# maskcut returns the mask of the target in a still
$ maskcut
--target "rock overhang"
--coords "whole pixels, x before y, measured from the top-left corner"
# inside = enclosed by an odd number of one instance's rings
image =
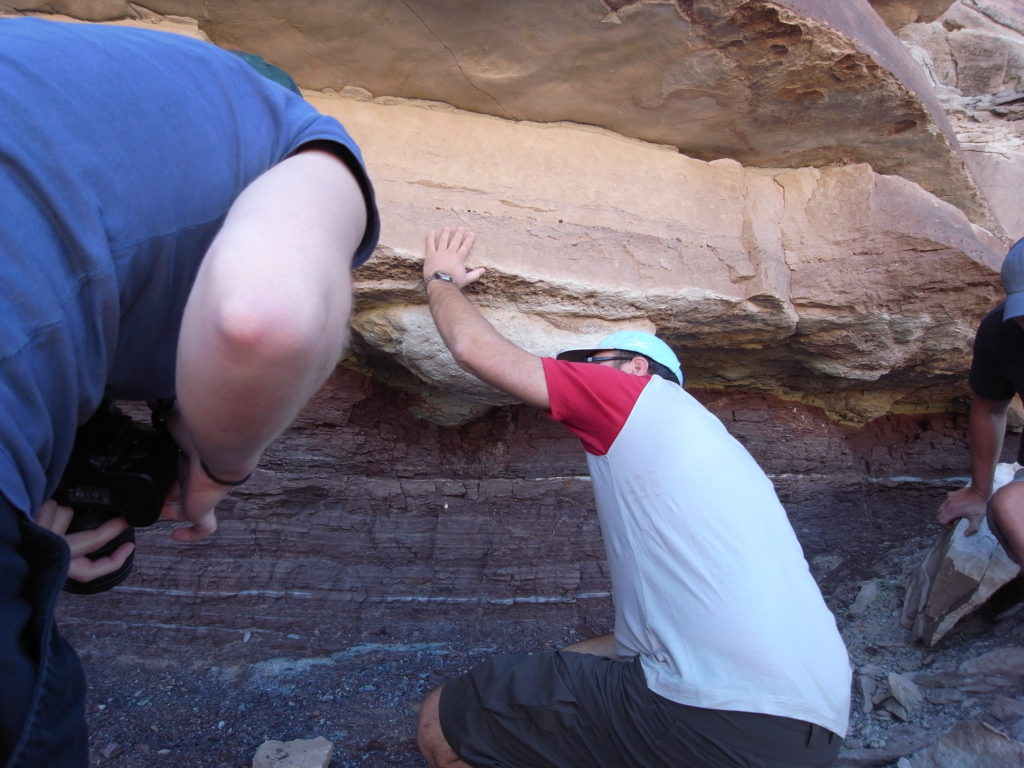
[[[941,410],[958,407],[975,323],[999,295],[997,265],[1004,245],[922,72],[866,2],[720,0],[480,4],[406,2],[324,4],[271,2],[257,6],[173,0],[152,3],[145,13],[192,17],[211,40],[225,47],[249,49],[290,70],[314,105],[340,118],[362,145],[380,197],[385,229],[377,256],[357,273],[356,340],[348,363],[422,394],[426,417],[456,424],[508,400],[456,371],[426,319],[418,272],[423,232],[432,225],[465,224],[480,233],[476,259],[490,270],[473,299],[529,349],[545,355],[616,328],[645,324],[680,350],[691,387],[766,392],[819,405],[837,420],[861,423],[893,410]],[[141,14],[140,7],[116,1],[84,4],[71,0],[46,6],[108,19]],[[935,3],[903,2],[917,14],[942,12]],[[166,16],[135,21],[166,26]]]

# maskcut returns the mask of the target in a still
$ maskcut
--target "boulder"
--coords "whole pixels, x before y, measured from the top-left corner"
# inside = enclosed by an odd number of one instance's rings
[[[959,621],[972,614],[992,597],[995,592],[1018,575],[1021,569],[1007,554],[984,520],[976,533],[970,536],[962,535],[969,523],[961,518],[953,527],[944,531],[929,551],[920,565],[910,574],[900,623],[909,629],[913,638],[933,646],[952,631]],[[1010,480],[1017,465],[1000,464],[997,471],[994,491]]]

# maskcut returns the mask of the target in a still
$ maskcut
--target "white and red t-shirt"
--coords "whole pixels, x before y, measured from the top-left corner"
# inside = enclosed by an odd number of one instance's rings
[[[581,439],[587,456],[610,570],[616,615],[615,634],[621,655],[640,656],[649,688],[661,696],[690,706],[777,715],[819,724],[843,738],[848,730],[851,670],[845,645],[807,565],[800,546],[772,484],[748,452],[709,411],[677,385],[657,377],[641,377],[604,366],[543,359],[552,415]]]

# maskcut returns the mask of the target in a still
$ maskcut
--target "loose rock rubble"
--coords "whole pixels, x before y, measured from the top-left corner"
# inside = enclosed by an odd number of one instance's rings
[[[65,628],[82,655],[90,681],[90,718],[93,768],[165,768],[174,764],[198,768],[245,768],[263,743],[321,739],[334,743],[329,768],[423,768],[414,743],[418,704],[434,686],[492,654],[559,646],[606,628],[603,615],[586,627],[526,624],[517,636],[463,638],[454,633],[440,642],[415,637],[344,641],[335,638],[281,637],[272,650],[262,635],[227,637],[208,635],[183,643],[180,628],[124,628],[73,625]],[[850,730],[836,766],[843,768],[1008,768],[1024,764],[1024,581],[1014,580],[930,648],[900,624],[908,578],[935,542],[932,537],[910,540],[877,565],[877,576],[860,584],[846,584],[826,596],[848,646],[855,673]],[[324,654],[322,647],[343,648]]]
[[[855,672],[851,728],[837,765],[844,768],[875,766],[881,768],[1007,768],[1024,764],[1024,622],[1024,581],[1013,580],[970,616],[966,616],[930,648],[901,624],[907,580],[928,552],[932,542],[913,542],[892,562],[899,576],[874,579],[861,585],[848,610],[837,610],[837,619],[849,648]]]

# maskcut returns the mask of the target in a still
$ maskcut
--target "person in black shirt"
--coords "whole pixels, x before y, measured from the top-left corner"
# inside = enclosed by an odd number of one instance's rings
[[[938,511],[937,520],[947,527],[962,517],[970,521],[964,535],[974,535],[986,513],[990,528],[1016,563],[1024,563],[1024,469],[1018,471],[1012,481],[993,494],[994,472],[1002,450],[1009,406],[1014,394],[1024,394],[1024,237],[1011,247],[1002,265],[1001,274],[1006,300],[995,308],[982,320],[977,331],[969,380],[972,396],[969,426],[971,481],[966,487],[950,492]],[[1024,463],[1019,452],[1017,462]]]

